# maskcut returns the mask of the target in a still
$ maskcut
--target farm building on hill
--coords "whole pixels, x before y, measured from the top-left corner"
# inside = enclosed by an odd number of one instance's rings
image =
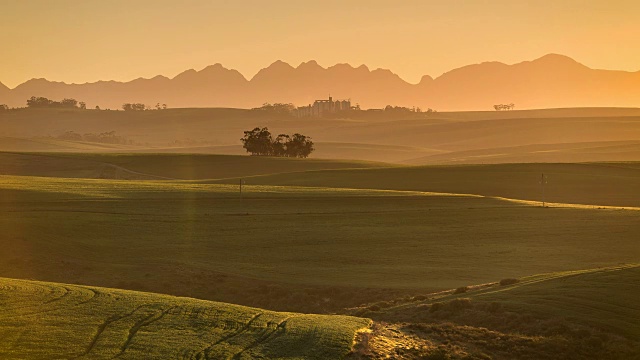
[[[297,117],[321,117],[327,114],[335,113],[340,111],[353,109],[352,108],[350,100],[335,100],[335,102],[331,96],[327,99],[315,100],[312,106],[311,103],[307,106],[298,107],[295,111]]]

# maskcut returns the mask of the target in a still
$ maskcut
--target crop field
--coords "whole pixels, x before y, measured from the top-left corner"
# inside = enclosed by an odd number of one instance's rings
[[[250,184],[292,186],[312,186],[319,187],[441,192],[447,193],[470,194],[533,201],[542,201],[543,197],[541,179],[543,172],[546,177],[544,188],[544,199],[548,202],[580,204],[599,206],[640,207],[640,162],[614,162],[614,163],[542,164],[510,164],[394,167],[362,169],[343,169],[301,172],[293,174],[275,174],[251,177],[245,180]],[[230,183],[237,180],[231,179],[214,182],[223,183]]]
[[[350,351],[356,332],[369,326],[371,320],[346,316],[312,315],[293,313],[282,313],[215,302],[122,290],[0,278],[0,359],[34,359],[57,358],[92,359],[120,358],[125,359],[160,358],[185,359],[253,359],[258,358],[281,359],[335,359],[343,357]]]
[[[137,179],[174,179],[183,180],[216,179],[313,170],[351,168],[388,167],[393,165],[383,163],[360,161],[282,158],[198,154],[168,154],[94,153],[90,154],[68,153],[18,153],[0,152],[0,175],[16,175],[75,178]]]
[[[224,155],[156,154],[0,153],[0,307],[0,358],[138,358],[145,356],[188,358],[330,358],[379,359],[401,355],[416,358],[441,355],[453,358],[521,358],[552,359],[558,357],[632,358],[637,355],[640,309],[636,307],[640,228],[640,164],[636,162],[565,164],[514,164],[435,166],[404,166],[359,161],[281,159]],[[540,175],[547,174],[544,198],[548,206],[543,208]],[[498,280],[517,277],[515,284],[500,287]],[[300,313],[346,314],[350,316],[304,315]],[[354,335],[359,341],[352,352]]]
[[[639,211],[629,210],[568,207],[541,208],[537,203],[521,203],[485,196],[416,191],[353,189],[348,175],[359,170],[301,172],[275,176],[321,180],[317,187],[256,185],[260,177],[248,178],[241,198],[236,180],[229,184],[187,181],[75,179],[15,176],[0,176],[0,224],[4,251],[0,255],[0,276],[131,289],[190,296],[286,311],[326,311],[398,294],[422,292],[549,272],[636,262],[640,253],[636,239],[640,238]],[[421,182],[420,172],[404,167],[395,180],[397,188]],[[374,175],[364,187],[375,187],[375,181],[393,181]],[[620,170],[633,173],[633,167]]]

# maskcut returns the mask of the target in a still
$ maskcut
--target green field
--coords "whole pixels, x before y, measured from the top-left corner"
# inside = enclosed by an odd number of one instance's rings
[[[640,207],[640,162],[622,162],[620,163],[541,164],[535,163],[521,164],[469,165],[445,166],[428,166],[312,171],[293,174],[276,174],[246,178],[247,183],[265,185],[325,187],[338,188],[376,189],[411,191],[424,191],[482,195],[486,196],[535,201],[542,201],[542,191],[540,180],[543,173],[548,177],[545,186],[545,198],[547,202],[626,207]],[[232,180],[216,181],[223,183],[236,181]]]
[[[262,157],[197,154],[143,154],[121,153],[22,153],[0,152],[0,175],[16,175],[73,178],[142,179],[170,179],[179,180],[216,179],[327,169],[364,168],[385,166],[389,167],[394,165],[375,162],[358,161]]]
[[[11,311],[0,318],[0,358],[42,358],[45,354],[93,357],[188,357],[193,358],[260,357],[310,358],[304,349],[318,349],[319,358],[340,358],[350,350],[355,331],[375,320],[371,333],[357,335],[361,342],[349,358],[382,359],[403,350],[406,358],[423,358],[444,351],[450,358],[551,359],[559,353],[566,358],[628,358],[637,344],[639,311],[636,305],[638,268],[622,264],[637,264],[640,257],[640,164],[636,162],[563,164],[513,164],[437,166],[403,166],[361,161],[284,159],[226,155],[57,153],[0,153],[0,278],[0,306]],[[543,171],[548,177],[544,195],[549,207],[540,207],[541,189],[539,178]],[[503,278],[521,278],[516,285],[504,287],[495,284]],[[309,315],[299,313],[346,314],[364,319]],[[469,292],[453,295],[451,289],[471,285]],[[241,197],[239,178],[246,180]],[[276,325],[288,317],[285,327]]]
[[[344,316],[310,315],[291,313],[282,313],[215,302],[122,290],[0,278],[0,357],[4,359],[29,359],[62,358],[105,359],[110,358],[133,359],[153,358],[198,359],[335,359],[343,357],[350,351],[356,331],[367,328],[371,320]]]
[[[4,176],[0,178],[0,226],[3,230],[4,251],[0,254],[0,276],[97,285],[167,293],[280,309],[324,311],[349,301],[362,302],[366,294],[387,291],[420,291],[450,288],[466,284],[493,281],[506,277],[634,262],[640,254],[636,240],[640,235],[639,211],[586,208],[545,208],[482,196],[387,190],[372,190],[246,185],[241,201],[237,185],[174,181],[125,181]],[[271,296],[264,291],[271,286],[282,290]],[[221,283],[215,287],[206,286],[214,281]],[[255,296],[241,296],[246,291]],[[302,301],[288,301],[299,296]]]

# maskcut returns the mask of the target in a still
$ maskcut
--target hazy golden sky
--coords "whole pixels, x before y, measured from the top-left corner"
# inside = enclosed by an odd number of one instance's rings
[[[79,83],[100,80],[128,80],[161,74],[171,77],[189,68],[199,69],[218,62],[238,70],[250,78],[261,68],[279,59],[296,66],[303,61],[314,59],[324,66],[346,62],[390,69],[408,81],[417,83],[423,74],[434,76],[463,65],[493,60],[511,63],[534,59],[548,53],[558,53],[570,56],[589,67],[640,71],[640,0],[601,1],[591,0],[467,0],[417,1],[335,0],[316,1],[304,0],[255,0],[203,1],[173,0],[0,0],[0,81],[11,88],[31,78],[44,77],[51,80]]]

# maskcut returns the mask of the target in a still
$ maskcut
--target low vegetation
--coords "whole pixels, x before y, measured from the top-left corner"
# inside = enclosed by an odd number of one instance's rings
[[[86,103],[82,102],[78,102],[76,99],[70,98],[66,98],[60,101],[51,100],[45,97],[38,97],[32,96],[26,103],[28,108],[51,108],[76,109],[74,108],[86,109]]]
[[[392,307],[372,311],[370,306],[363,306],[352,310],[356,315],[369,316],[378,321],[366,341],[367,347],[360,346],[351,358],[383,359],[390,355],[410,359],[634,359],[640,357],[640,312],[635,302],[640,292],[637,280],[640,275],[640,266],[632,265],[572,272],[551,273],[524,278],[518,285],[506,289],[495,283],[471,287],[468,293],[459,296],[455,291],[430,294],[423,301],[415,298],[397,299]]]
[[[350,351],[356,332],[369,326],[371,320],[345,316],[331,316],[282,313],[221,303],[122,290],[0,278],[0,335],[0,358],[7,359],[82,358],[106,358],[139,359],[145,358],[244,359],[266,358],[271,359],[340,359]]]

